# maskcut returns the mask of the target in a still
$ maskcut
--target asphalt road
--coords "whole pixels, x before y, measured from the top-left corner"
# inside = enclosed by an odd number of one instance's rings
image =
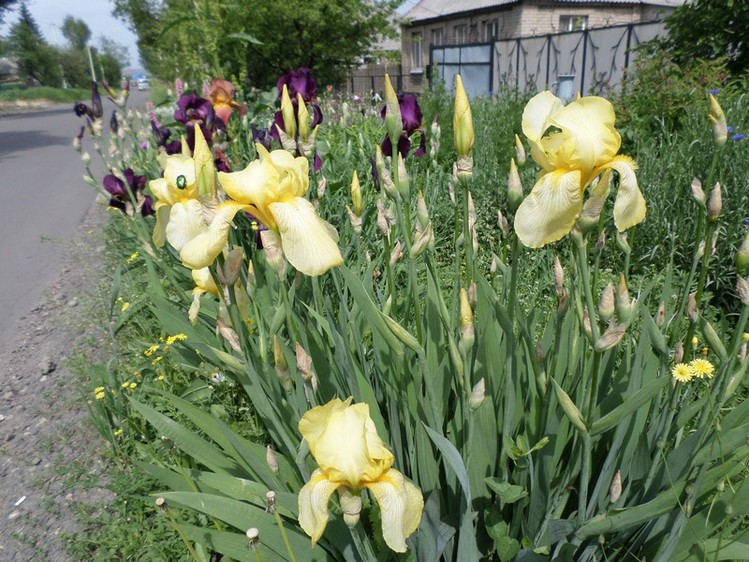
[[[79,155],[73,148],[72,140],[84,120],[75,116],[71,103],[20,114],[0,115],[0,353],[9,351],[14,344],[19,323],[40,301],[46,288],[59,274],[67,244],[95,199],[96,191],[82,180],[84,168]],[[129,107],[142,107],[147,98],[145,93],[133,92]],[[104,99],[105,130],[114,105]],[[88,142],[84,139],[84,151]]]

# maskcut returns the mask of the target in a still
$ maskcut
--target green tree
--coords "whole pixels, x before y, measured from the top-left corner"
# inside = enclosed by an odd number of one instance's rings
[[[68,41],[70,48],[84,50],[91,37],[91,32],[88,26],[85,22],[70,15],[68,15],[64,18],[61,30],[63,35]]]
[[[96,51],[96,58],[97,64],[104,78],[112,84],[118,85],[122,78],[122,67],[125,62],[129,60],[129,53],[127,47],[116,42],[106,37],[101,36],[98,41],[99,45]]]
[[[749,3],[745,0],[693,0],[677,8],[665,22],[669,33],[666,46],[679,62],[689,62],[699,59],[713,59],[725,56],[732,74],[749,70]]]
[[[37,81],[44,85],[59,86],[61,82],[61,74],[58,59],[59,55],[57,50],[47,44],[44,40],[37,24],[27,7],[25,3],[21,3],[19,20],[12,27],[10,33],[10,41],[12,52],[18,66],[19,75],[30,85]]]
[[[115,0],[115,14],[127,21],[139,37],[139,46],[145,64],[152,73],[169,79],[177,75],[193,80],[219,74],[249,81],[253,86],[266,87],[273,85],[280,74],[291,68],[309,66],[321,83],[338,83],[348,69],[357,65],[362,56],[366,56],[380,36],[393,34],[388,19],[397,3],[392,1],[374,2],[370,0],[254,0],[251,10],[245,5],[227,0]]]

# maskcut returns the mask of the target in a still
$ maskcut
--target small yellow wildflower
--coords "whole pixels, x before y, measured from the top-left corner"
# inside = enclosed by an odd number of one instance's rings
[[[122,383],[121,387],[124,388],[128,388],[129,384],[129,382],[127,381],[123,383]]]
[[[94,389],[94,393],[98,393],[104,391],[105,388],[103,386],[99,386]]]
[[[163,359],[163,356],[159,356],[155,358],[154,358],[151,363],[152,365],[156,365],[157,363]]]
[[[103,399],[106,395],[107,394],[103,391],[100,391],[95,394],[95,398],[98,400],[99,400]]]
[[[745,342],[749,342],[749,332],[744,332],[743,335],[743,341]]]
[[[123,432],[123,430],[121,429],[116,429],[114,432],[114,436],[117,437],[121,436]]]
[[[127,264],[130,264],[134,262],[139,256],[139,252],[135,251],[127,260]]]
[[[157,380],[162,381],[166,378],[165,377],[163,374],[157,377]]]
[[[691,341],[693,347],[695,347],[698,345],[699,341],[700,340],[696,337],[698,336],[693,336],[692,340]]]
[[[130,306],[130,303],[128,302],[124,302],[121,307],[121,312],[125,312]]]
[[[186,335],[182,333],[177,334],[172,336],[169,336],[166,341],[167,345],[171,345],[178,341],[181,341],[187,339]]]
[[[151,357],[155,352],[159,350],[160,346],[158,344],[154,344],[144,351],[144,355]]]
[[[676,381],[683,382],[688,382],[694,377],[694,373],[692,368],[688,365],[684,363],[678,363],[673,367],[672,372],[672,376]]]
[[[695,377],[702,379],[706,377],[709,378],[713,378],[715,369],[714,365],[708,360],[704,359],[694,359],[689,365],[692,370]]]
[[[706,345],[704,348],[703,346],[702,352],[703,356],[707,356],[709,352],[709,349]]]
[[[131,390],[135,389],[137,387],[137,383],[135,382],[130,382],[128,386]]]

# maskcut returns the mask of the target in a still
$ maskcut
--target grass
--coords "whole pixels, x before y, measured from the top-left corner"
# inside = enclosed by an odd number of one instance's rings
[[[75,88],[67,89],[42,86],[38,87],[23,89],[10,89],[0,91],[0,102],[33,101],[47,101],[55,103],[68,103],[90,98],[90,91],[86,89]]]
[[[106,270],[114,272],[111,285],[103,284],[97,313],[90,321],[111,328],[107,338],[114,355],[108,365],[80,364],[82,395],[90,401],[95,427],[112,446],[107,455],[112,465],[108,486],[116,495],[115,501],[105,509],[80,505],[77,514],[87,531],[67,538],[70,555],[77,559],[104,560],[181,560],[187,553],[166,517],[160,516],[148,495],[157,485],[135,467],[135,460],[189,463],[189,459],[161,445],[159,436],[131,410],[126,396],[134,396],[163,411],[165,406],[148,389],[165,389],[182,396],[219,417],[251,440],[262,441],[251,411],[229,387],[206,384],[212,374],[200,364],[191,371],[173,350],[159,352],[165,361],[158,363],[143,351],[169,337],[147,307],[140,308],[149,291],[147,274],[138,259],[130,263],[138,242],[125,221],[113,220],[106,231],[109,244]],[[711,136],[703,99],[699,97],[684,118],[684,129],[665,129],[659,135],[635,134],[626,151],[642,165],[639,179],[649,205],[649,218],[636,232],[637,252],[644,259],[631,265],[638,279],[649,279],[675,257],[688,256],[693,240],[693,217],[697,210],[688,190],[694,169],[708,171]],[[505,189],[514,133],[520,133],[520,116],[526,98],[513,95],[473,101],[476,135],[476,170],[473,184],[480,244],[498,253],[505,242],[497,224],[496,209],[508,209]],[[409,163],[413,185],[425,191],[437,233],[438,261],[445,268],[454,261],[453,248],[439,242],[451,239],[452,208],[447,192],[452,160],[451,99],[442,92],[423,101],[425,129],[436,115],[442,126],[441,148],[436,163],[427,158]],[[348,127],[331,118],[321,133],[329,148],[325,171],[331,198],[347,201],[351,174],[357,166],[360,179],[369,177],[369,159],[382,128],[378,116],[354,116],[357,127]],[[720,180],[729,190],[724,199],[724,213],[729,219],[721,237],[716,260],[727,266],[746,228],[740,223],[747,208],[744,189],[749,182],[744,165],[749,158],[749,141],[731,143],[724,149]],[[552,267],[550,253],[527,254],[522,268],[519,300],[530,308],[540,306]],[[747,97],[726,95],[724,108],[736,130],[749,130]],[[621,268],[622,256],[614,250],[600,268],[608,274]],[[532,163],[522,171],[526,194],[534,183],[535,168]],[[713,280],[716,287],[729,294],[736,279]],[[105,385],[111,393],[106,400],[95,400],[93,389]],[[121,390],[123,383],[138,381],[137,389]],[[479,267],[488,271],[487,251]],[[605,223],[608,236],[614,236],[613,224]],[[364,179],[365,187],[372,194],[371,180]],[[185,423],[175,412],[167,412],[180,423]],[[161,98],[161,90],[151,93],[153,99]],[[603,213],[610,223],[610,209]]]

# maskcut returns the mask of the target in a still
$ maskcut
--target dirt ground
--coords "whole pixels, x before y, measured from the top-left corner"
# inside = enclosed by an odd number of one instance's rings
[[[93,204],[71,242],[50,242],[61,244],[66,261],[40,303],[19,324],[12,339],[3,346],[8,352],[0,353],[0,562],[48,561],[59,562],[71,560],[65,553],[63,535],[80,531],[75,514],[76,504],[105,505],[113,494],[103,486],[106,465],[98,455],[104,444],[88,423],[86,407],[65,361],[82,345],[97,341],[95,328],[87,318],[86,295],[94,293],[103,271],[98,267],[104,244],[101,228],[108,216],[98,203]],[[84,486],[79,485],[83,478],[90,484]]]

